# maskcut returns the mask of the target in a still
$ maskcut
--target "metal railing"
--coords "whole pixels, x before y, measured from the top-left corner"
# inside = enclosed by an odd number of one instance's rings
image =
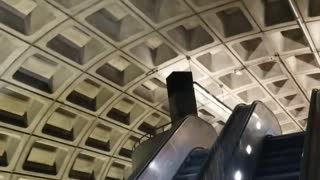
[[[178,169],[183,162],[190,151],[196,147],[200,147],[208,149],[212,146],[216,139],[217,135],[212,125],[202,120],[196,116],[187,116],[186,118],[173,124],[170,130],[166,131],[167,129],[165,124],[157,129],[164,129],[163,137],[160,137],[160,142],[159,139],[154,139],[156,143],[155,147],[151,140],[149,145],[147,141],[146,144],[152,149],[152,154],[147,155],[148,152],[142,152],[142,154],[148,156],[144,162],[138,163],[142,166],[135,166],[137,167],[131,175],[129,179],[132,180],[145,180],[156,179],[167,180],[172,178],[178,170]],[[141,145],[135,150],[139,152]],[[154,167],[155,163],[157,168]]]
[[[172,125],[172,122],[168,122],[170,123],[165,124],[154,129],[155,134],[146,133],[142,136],[141,136],[137,142],[135,142],[134,146],[133,144],[132,151],[133,151],[143,142],[151,138],[155,137],[155,136],[164,132],[170,129]]]

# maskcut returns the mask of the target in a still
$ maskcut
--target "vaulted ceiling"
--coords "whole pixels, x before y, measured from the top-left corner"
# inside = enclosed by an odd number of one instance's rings
[[[121,179],[130,175],[132,147],[145,133],[152,133],[154,129],[170,122],[165,79],[172,71],[192,71],[194,80],[225,104],[231,108],[240,103],[250,103],[255,100],[262,100],[278,117],[283,133],[301,131],[305,128],[311,90],[320,86],[319,54],[320,46],[320,0],[123,0],[0,0],[0,172],[2,180],[13,179]],[[220,129],[221,121],[226,121],[230,112],[209,98],[200,91],[196,91],[199,115],[215,127]]]

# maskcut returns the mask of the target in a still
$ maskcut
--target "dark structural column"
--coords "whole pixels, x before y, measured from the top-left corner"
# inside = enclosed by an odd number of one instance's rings
[[[308,120],[307,128],[305,134],[305,138],[303,155],[303,159],[301,173],[300,180],[320,180],[320,125],[320,90],[316,89],[313,89],[310,104]]]
[[[172,123],[174,123],[180,120],[181,120],[188,115],[197,115],[197,107],[195,95],[193,86],[193,82],[192,73],[190,72],[172,72],[166,80],[167,82],[167,89],[168,93],[170,110]]]

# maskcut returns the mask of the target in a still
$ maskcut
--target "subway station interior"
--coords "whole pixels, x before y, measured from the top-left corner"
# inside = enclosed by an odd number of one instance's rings
[[[320,29],[320,0],[0,0],[0,180],[223,180],[320,180],[320,90]]]

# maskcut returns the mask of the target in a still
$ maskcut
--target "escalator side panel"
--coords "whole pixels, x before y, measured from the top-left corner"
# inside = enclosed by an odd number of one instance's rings
[[[255,167],[259,159],[259,155],[262,148],[262,144],[263,140],[266,135],[281,135],[281,128],[275,116],[263,103],[256,101],[251,106],[245,105],[238,105],[230,117],[225,127],[222,131],[216,143],[213,147],[206,165],[203,169],[199,179],[206,180],[226,180],[233,179],[237,174],[242,176],[242,179],[251,179],[255,172]]]
[[[184,122],[177,130],[163,147],[159,153],[155,157],[152,161],[142,173],[140,176],[135,178],[141,180],[170,180],[174,176],[178,169],[185,159],[191,150],[197,147],[201,147],[207,149],[211,148],[217,137],[217,135],[213,127],[209,124],[205,122],[198,117],[193,116],[189,116]]]
[[[166,143],[165,141],[169,138],[170,138],[171,131],[166,131],[148,140],[141,143],[133,152],[132,157],[133,171],[140,169],[151,159],[157,151],[161,145]]]

